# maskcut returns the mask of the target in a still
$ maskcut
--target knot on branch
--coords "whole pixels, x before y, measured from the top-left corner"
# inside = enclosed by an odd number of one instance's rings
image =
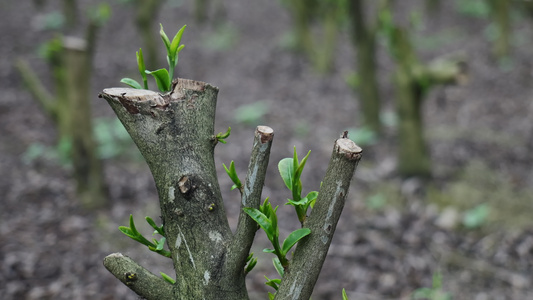
[[[189,177],[190,176],[185,175],[183,176],[182,176],[178,182],[178,186],[180,191],[184,196],[186,199],[190,199],[191,194],[196,188],[195,184],[194,186],[193,184]]]

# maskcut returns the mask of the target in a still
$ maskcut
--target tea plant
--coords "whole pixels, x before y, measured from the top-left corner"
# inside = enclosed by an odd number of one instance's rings
[[[146,71],[142,50],[136,54],[143,85],[129,78],[122,81],[139,90],[132,94],[123,88],[105,89],[99,96],[107,101],[121,121],[150,167],[158,192],[163,226],[158,226],[150,218],[145,219],[162,238],[149,240],[139,233],[131,216],[129,226],[120,226],[121,232],[155,252],[171,259],[175,270],[175,279],[165,274],[158,277],[121,253],[110,254],[104,260],[104,266],[118,279],[144,299],[249,299],[244,277],[257,265],[257,258],[250,252],[257,229],[263,228],[273,247],[264,251],[275,254],[273,262],[282,279],[267,279],[267,284],[275,288],[277,299],[286,299],[298,289],[299,299],[309,299],[325,259],[344,205],[352,176],[361,157],[362,150],[344,134],[334,142],[331,159],[319,191],[302,195],[301,175],[310,153],[300,161],[295,150],[292,158],[283,159],[277,167],[292,196],[287,204],[294,206],[302,228],[290,233],[281,243],[279,233],[277,211],[267,200],[261,202],[274,132],[269,126],[256,126],[248,171],[243,181],[237,175],[234,162],[224,167],[233,183],[232,189],[238,189],[241,197],[237,229],[230,228],[221,193],[214,158],[214,149],[219,143],[225,143],[230,134],[231,127],[224,133],[214,134],[216,108],[218,89],[208,83],[179,78],[171,82],[179,52],[183,47],[180,42],[184,26],[170,42],[161,26],[160,34],[167,49],[169,69]],[[146,74],[153,75],[162,94],[147,90]],[[313,208],[308,217],[309,206]],[[288,255],[297,243],[294,252]]]

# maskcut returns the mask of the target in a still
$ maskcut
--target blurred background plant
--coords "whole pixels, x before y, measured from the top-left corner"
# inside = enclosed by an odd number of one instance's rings
[[[417,299],[438,300],[452,300],[452,294],[442,291],[442,274],[438,271],[433,274],[433,283],[431,288],[419,288],[413,292],[412,299]]]
[[[77,183],[76,191],[80,201],[87,208],[101,208],[107,204],[107,189],[103,175],[102,165],[98,156],[92,129],[92,119],[89,93],[91,84],[94,51],[96,43],[98,30],[104,25],[111,15],[110,6],[104,3],[90,8],[86,11],[88,22],[84,30],[85,34],[84,39],[67,36],[67,32],[73,32],[79,25],[77,2],[73,0],[63,2],[63,18],[51,27],[58,30],[55,37],[39,48],[41,56],[48,64],[54,83],[55,95],[48,91],[44,84],[26,61],[22,59],[17,60],[16,66],[27,88],[37,102],[48,116],[54,122],[58,132],[58,143],[56,156],[63,165],[72,165],[72,171]],[[37,146],[29,149],[30,154],[26,158],[34,156],[39,150],[50,153],[46,148]],[[45,26],[48,30],[51,26]]]

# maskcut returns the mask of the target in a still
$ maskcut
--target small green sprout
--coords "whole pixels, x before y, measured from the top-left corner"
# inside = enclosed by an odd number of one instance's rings
[[[167,52],[167,62],[169,66],[168,70],[163,68],[153,71],[146,70],[142,53],[142,49],[136,52],[138,68],[143,80],[143,85],[139,84],[136,80],[129,78],[125,78],[121,79],[121,82],[126,84],[135,89],[148,89],[148,86],[146,74],[149,74],[153,76],[160,91],[164,93],[170,91],[172,86],[172,81],[174,74],[175,68],[178,62],[178,54],[185,46],[180,44],[183,33],[186,27],[186,24],[179,30],[171,41],[170,41],[163,29],[163,27],[160,23],[161,28],[160,31],[160,35],[165,45]]]
[[[148,240],[141,234],[137,230],[133,220],[133,217],[130,213],[129,223],[130,227],[123,226],[119,226],[119,230],[127,236],[136,241],[148,247],[148,249],[161,255],[170,258],[172,253],[163,249],[166,241],[166,238],[164,234],[164,226],[157,226],[153,220],[149,217],[145,218],[148,223],[155,229],[154,234],[157,233],[163,236],[160,240],[153,239],[152,242]]]
[[[258,260],[256,260],[258,259],[253,257],[254,253],[253,252],[247,257],[245,271],[245,275],[249,273],[256,265]]]
[[[278,208],[278,205],[274,209],[267,198],[261,206],[259,210],[254,208],[243,208],[246,213],[264,230],[274,249],[265,249],[262,251],[269,253],[274,253],[280,264],[283,270],[288,267],[289,261],[287,255],[291,248],[301,239],[311,233],[310,228],[303,228],[293,231],[284,241],[281,246],[279,242],[279,231],[276,212]]]
[[[142,49],[140,48],[136,53],[137,62],[138,66],[139,73],[140,73],[143,80],[143,86],[140,85],[136,80],[129,78],[123,78],[122,77],[121,82],[126,84],[133,88],[138,89],[143,89],[144,85],[144,89],[148,89],[148,85],[145,66],[144,61]]]
[[[225,139],[227,139],[230,135],[231,131],[231,127],[228,127],[228,130],[224,133],[221,132],[217,134],[215,138],[216,138],[217,142],[221,142],[221,143],[225,144],[227,143]]]
[[[302,226],[306,218],[309,205],[312,209],[318,196],[318,191],[310,191],[305,197],[301,197],[302,185],[300,178],[307,160],[311,152],[310,150],[300,163],[296,152],[296,148],[294,148],[293,158],[287,158],[283,159],[279,162],[278,167],[281,176],[288,189],[292,192],[292,199],[288,199],[287,205],[294,205],[299,220]]]
[[[281,283],[281,279],[271,279],[266,276],[264,276],[267,281],[265,284],[275,289],[276,291],[277,292]],[[281,263],[277,257],[274,257],[272,260],[275,268],[282,279],[285,271]],[[276,293],[272,294],[273,293],[268,292],[269,300],[271,300],[275,298]]]
[[[227,168],[225,164],[223,164],[223,166],[226,172],[234,184],[231,188],[231,190],[237,189],[241,190],[242,188],[242,184],[236,172],[234,161],[231,161],[229,169]]]
[[[345,300],[349,300],[345,290],[343,287],[342,294],[342,299]]]

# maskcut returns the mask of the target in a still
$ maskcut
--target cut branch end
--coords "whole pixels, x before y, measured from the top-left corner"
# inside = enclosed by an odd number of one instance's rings
[[[256,129],[256,135],[258,135],[260,136],[260,140],[262,144],[269,142],[273,140],[274,132],[274,131],[271,127],[265,126],[258,126]]]
[[[358,146],[351,140],[347,138],[341,138],[336,141],[335,146],[335,151],[340,154],[344,154],[349,159],[360,159],[360,158],[362,154],[362,150],[363,149]]]

